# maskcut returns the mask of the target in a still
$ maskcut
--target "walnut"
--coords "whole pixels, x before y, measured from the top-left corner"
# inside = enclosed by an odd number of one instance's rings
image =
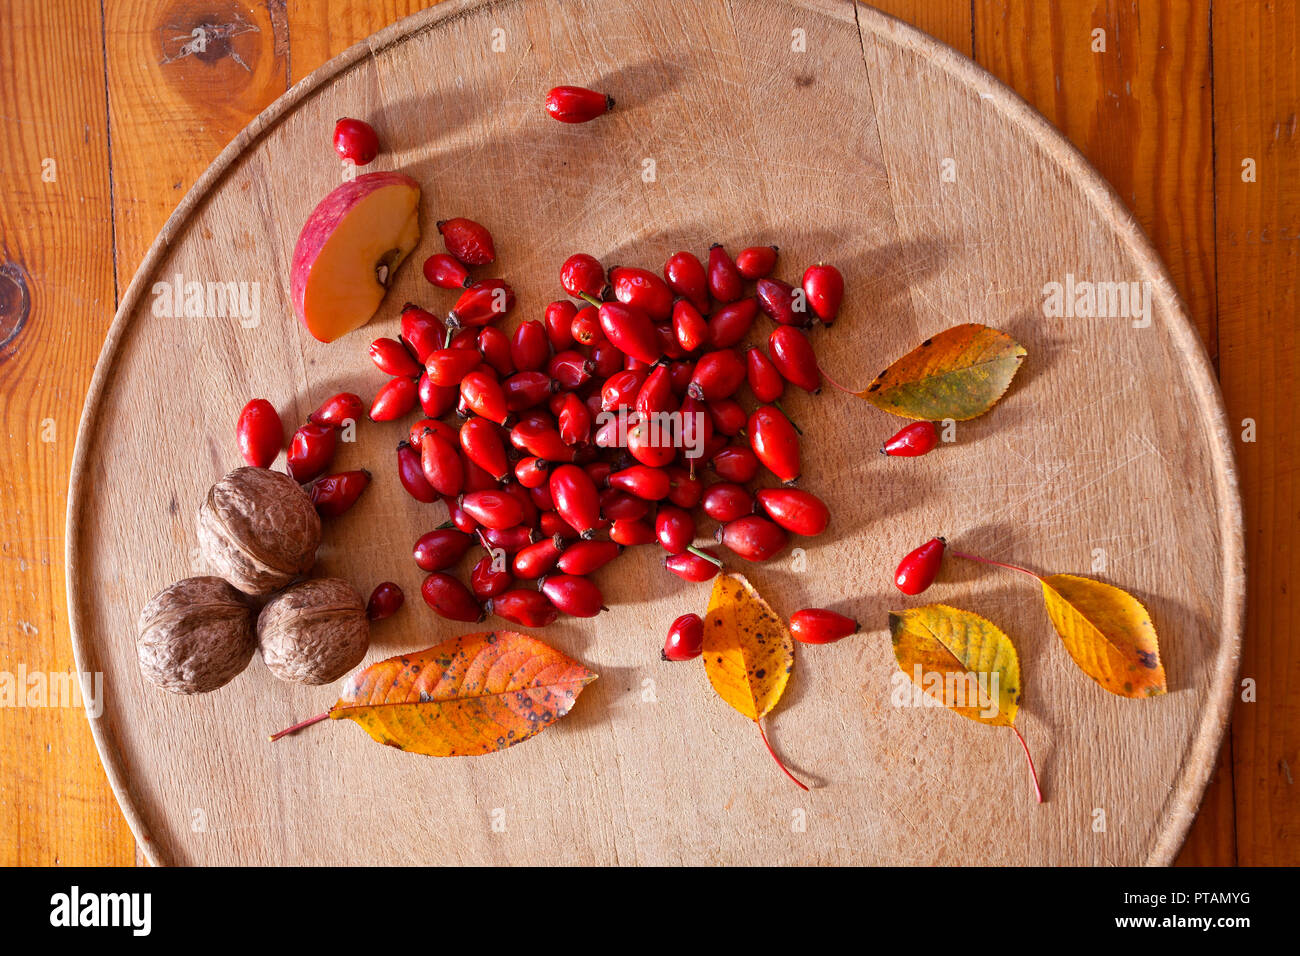
[[[198,536],[202,553],[213,570],[243,592],[262,596],[283,587],[312,567],[321,537],[321,521],[307,494],[288,475],[262,468],[241,467],[225,476],[211,488],[198,513]]]
[[[330,578],[305,581],[272,598],[261,611],[257,621],[258,639],[264,661],[273,674],[282,680],[312,684],[324,684],[336,680],[358,664],[366,653],[369,643],[369,625],[362,597],[346,581]]]
[[[252,610],[239,592],[223,579],[211,575],[181,580],[155,595],[142,610],[138,622],[137,653],[142,676],[159,687],[177,694],[205,693],[223,686],[243,670],[251,659],[256,643]]]

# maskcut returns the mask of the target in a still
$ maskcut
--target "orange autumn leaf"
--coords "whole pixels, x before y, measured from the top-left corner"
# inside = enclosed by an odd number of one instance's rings
[[[794,640],[785,622],[741,574],[728,572],[716,576],[704,622],[702,654],[709,679],[715,691],[728,704],[757,725],[766,748],[786,776],[805,791],[809,789],[787,769],[770,744],[761,721],[778,703],[787,685],[794,662]]]
[[[1026,350],[1004,332],[977,323],[967,323],[948,329],[927,340],[880,373],[868,388],[856,394],[885,411],[905,418],[934,421],[972,419],[986,412],[1002,397],[1026,356]]]
[[[1057,574],[1041,578],[1044,598],[1049,615],[1067,650],[1078,666],[1106,690],[1116,695],[1133,698],[1157,697],[1167,691],[1166,676],[1160,657],[1156,630],[1145,607],[1125,591],[1097,580],[1068,574]]]
[[[568,713],[584,687],[598,675],[537,639],[511,630],[459,635],[416,654],[399,655],[371,665],[349,679],[338,702],[327,712],[273,736],[272,740],[325,718],[354,720],[376,741],[409,752],[435,756],[473,756],[494,752],[528,739]]]

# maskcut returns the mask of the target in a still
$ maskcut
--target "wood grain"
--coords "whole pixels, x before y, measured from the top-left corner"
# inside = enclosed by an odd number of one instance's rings
[[[81,403],[114,307],[108,147],[98,6],[69,1],[7,6],[0,25],[0,175],[6,187],[0,209],[0,397],[0,660],[7,675],[69,674],[75,667],[66,629],[63,539],[66,480]],[[131,836],[103,776],[79,701],[60,698],[69,706],[0,708],[0,762],[4,767],[0,864],[121,864],[133,861]]]
[[[1300,85],[1296,53],[1300,32],[1294,4],[1214,3],[1217,250],[1218,304],[1221,335],[1220,374],[1235,437],[1241,438],[1247,418],[1255,422],[1256,441],[1236,441],[1244,493],[1251,576],[1247,639],[1241,674],[1257,684],[1257,702],[1236,704],[1233,733],[1238,861],[1243,865],[1295,864],[1300,833],[1300,801],[1295,779],[1300,762],[1300,653],[1295,640],[1298,620],[1297,587],[1300,559],[1295,542],[1300,523],[1300,432],[1293,384],[1300,375],[1300,329],[1295,320],[1300,273],[1296,253],[1300,166],[1296,106]],[[1243,181],[1243,163],[1250,158],[1256,165],[1255,183]]]
[[[1212,359],[1218,354],[1214,262],[1214,206],[1203,198],[1213,192],[1213,122],[1210,91],[1209,3],[1172,0],[1135,5],[1086,2],[1048,4],[976,3],[975,59],[1018,92],[1058,127],[1108,180],[1137,217],[1167,266]],[[1232,830],[1232,766],[1226,758],[1215,775],[1215,788],[1189,840],[1189,855],[1199,861],[1231,864],[1236,859]]]
[[[627,9],[591,4],[451,4],[373,39],[320,89],[301,88],[235,141],[166,226],[125,298],[83,427],[70,527],[77,651],[119,689],[96,728],[115,785],[151,857],[165,861],[378,861],[352,838],[361,825],[415,861],[706,862],[956,862],[976,835],[1000,828],[1020,835],[987,862],[1165,862],[1175,853],[1211,769],[1234,666],[1241,585],[1235,491],[1209,365],[1156,257],[1111,191],[1043,121],[966,60],[867,10],[844,6],[737,0],[724,10],[713,4]],[[774,726],[782,747],[828,783],[809,808],[827,838],[812,841],[783,822],[797,798],[711,697],[641,646],[690,596],[646,591],[655,556],[631,555],[603,582],[614,610],[595,626],[568,622],[547,636],[603,673],[574,715],[536,742],[481,761],[412,762],[348,734],[317,735],[271,751],[257,732],[321,708],[322,690],[280,686],[258,667],[205,700],[174,700],[140,685],[131,655],[130,617],[150,592],[193,569],[190,506],[234,457],[225,432],[246,394],[267,394],[293,417],[342,384],[366,391],[362,334],[325,349],[287,319],[280,260],[259,251],[288,248],[313,199],[339,179],[334,163],[313,161],[320,129],[341,113],[378,116],[391,132],[389,161],[425,182],[425,221],[473,196],[475,213],[493,225],[510,275],[542,276],[576,246],[622,261],[657,261],[682,244],[779,239],[790,262],[831,257],[866,284],[823,348],[839,378],[868,378],[878,364],[860,357],[897,355],[959,313],[1010,326],[1041,363],[969,437],[942,462],[920,461],[902,487],[878,460],[863,462],[855,434],[819,428],[805,460],[836,510],[839,532],[809,552],[813,575],[784,564],[754,572],[759,584],[791,606],[835,602],[882,629],[891,598],[878,577],[905,545],[966,514],[985,519],[951,530],[973,546],[1046,568],[1078,569],[1100,542],[1113,549],[1108,574],[1143,596],[1165,633],[1176,693],[1137,708],[1084,682],[1044,631],[1041,610],[997,577],[961,575],[936,593],[972,602],[1024,637],[1037,680],[1025,733],[1046,746],[1053,798],[1040,809],[1026,791],[987,801],[990,768],[1011,770],[1015,751],[942,715],[893,710],[885,704],[892,664],[870,635],[838,655],[808,655]],[[337,524],[321,570],[418,583],[401,551],[367,530],[382,525],[407,541],[431,524],[390,481],[377,483],[351,521]],[[1154,322],[1140,331],[1123,319],[1048,323],[1037,309],[1043,283],[1070,270],[1100,278],[1138,277],[1153,284]],[[159,321],[149,315],[152,279],[177,273],[262,283],[267,321],[253,329],[222,320]],[[560,131],[515,91],[542,88],[556,65],[616,79],[630,94],[607,123]],[[157,486],[133,487],[130,509],[112,500],[138,466],[108,447],[160,450],[178,419],[211,454],[180,461]],[[1057,395],[1093,389],[1101,364],[1124,369],[1115,391],[1070,416],[1031,415]],[[780,115],[836,114],[841,123],[774,132],[761,111],[718,106],[743,89]],[[430,644],[447,628],[412,615],[371,656]],[[793,399],[801,420],[864,415],[852,398]],[[223,358],[186,371],[192,386],[177,393],[156,362],[208,350]],[[394,427],[369,429],[350,454],[369,462],[394,441]],[[1131,537],[1191,542],[1179,525],[1197,528],[1211,543],[1147,550]],[[661,172],[651,189],[627,185],[649,149]],[[393,298],[429,297],[416,273],[405,270]],[[538,310],[551,291],[520,284],[522,314]],[[493,28],[519,44],[511,58],[487,50]],[[494,835],[483,808],[504,807],[514,825]],[[1052,481],[1048,485],[1007,472],[1008,454]],[[138,412],[158,402],[168,392],[169,422]],[[436,848],[420,838],[426,828],[458,836]],[[754,182],[754,155],[782,176]],[[662,705],[645,706],[638,690],[652,679]],[[266,188],[287,167],[295,170],[293,189]],[[89,473],[106,492],[93,501],[80,494]],[[791,30],[806,30],[809,53],[790,50]],[[422,796],[432,773],[441,797],[433,810]],[[1189,411],[1182,422],[1161,414],[1171,400]],[[937,174],[946,157],[961,171],[952,183]],[[1112,821],[1103,833],[1089,826],[1099,806]],[[689,779],[691,819],[682,819],[682,780]],[[1136,388],[1147,375],[1164,383],[1158,394]],[[538,787],[555,797],[542,807],[529,797]],[[1107,450],[1128,429],[1119,461]],[[689,174],[704,155],[710,176]],[[1175,599],[1167,582],[1189,581]]]

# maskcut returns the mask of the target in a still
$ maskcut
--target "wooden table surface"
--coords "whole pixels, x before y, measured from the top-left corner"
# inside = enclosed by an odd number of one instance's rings
[[[1300,375],[1300,326],[1296,319],[1300,229],[1297,15],[1292,3],[1248,0],[1054,0],[885,0],[876,4],[972,57],[1025,97],[1080,148],[1130,205],[1165,260],[1215,364],[1235,430],[1245,507],[1250,580],[1241,692],[1215,777],[1179,861],[1193,865],[1267,865],[1300,863],[1300,649],[1292,638],[1298,603],[1290,577],[1300,571],[1300,494],[1296,476],[1300,445],[1293,380]],[[428,5],[417,0],[269,0],[254,6],[223,0],[9,0],[0,11],[0,435],[0,673],[70,673],[75,667],[67,631],[63,551],[68,472],[86,389],[119,296],[166,217],[220,149],[257,113],[325,60],[394,20]],[[142,860],[105,779],[82,711],[69,707],[0,706],[1,865],[129,865]],[[190,41],[199,27],[208,40],[201,52]]]

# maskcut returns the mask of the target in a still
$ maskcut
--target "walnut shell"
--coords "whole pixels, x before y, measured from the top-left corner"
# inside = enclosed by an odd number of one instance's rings
[[[137,651],[141,673],[148,681],[170,692],[181,694],[205,693],[223,686],[247,667],[256,646],[253,612],[239,592],[223,579],[211,575],[184,579],[171,585],[151,598],[141,611],[138,624]]]
[[[307,494],[288,475],[268,469],[241,467],[228,474],[211,488],[198,513],[198,536],[202,553],[213,570],[244,593],[262,596],[283,587],[312,567],[321,538],[321,521]]]
[[[329,683],[344,675],[362,660],[369,646],[369,625],[362,597],[346,581],[330,578],[305,581],[272,598],[263,608],[257,622],[258,640],[265,663],[275,676],[286,681],[314,684]]]

